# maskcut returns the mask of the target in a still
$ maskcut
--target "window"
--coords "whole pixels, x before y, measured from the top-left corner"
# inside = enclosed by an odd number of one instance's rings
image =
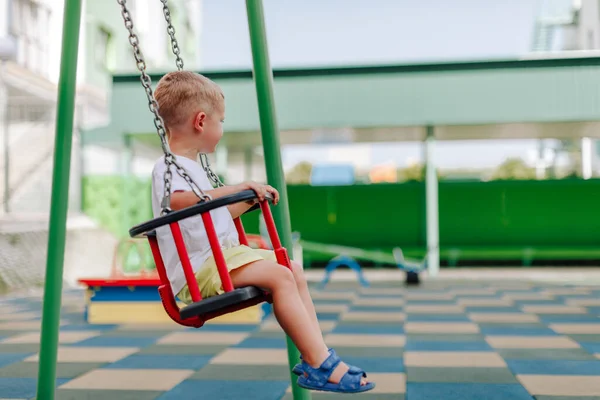
[[[111,70],[114,64],[112,46],[113,41],[111,32],[107,29],[103,27],[99,27],[97,32],[96,39],[95,47],[94,52],[95,62],[105,70]]]
[[[49,43],[47,39],[49,34],[49,28],[50,10],[43,5],[36,1],[30,0],[14,0],[10,3],[12,7],[11,11],[10,30],[11,35],[15,37],[17,44],[17,62],[24,67],[34,72],[44,76],[48,76],[48,49]]]

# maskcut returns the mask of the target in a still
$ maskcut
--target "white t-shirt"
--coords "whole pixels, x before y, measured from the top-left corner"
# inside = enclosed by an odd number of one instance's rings
[[[179,223],[194,273],[197,273],[203,264],[212,254],[205,228],[200,214],[180,220]],[[186,284],[185,276],[183,270],[170,228],[168,225],[156,229],[157,240],[173,293],[177,295]],[[210,211],[217,235],[221,244],[222,248],[231,248],[239,245],[239,237],[231,215],[227,207],[221,207]],[[155,164],[152,176],[152,204],[154,217],[160,216],[161,206],[164,190],[164,174],[166,167],[163,155]],[[211,184],[205,172],[199,163],[184,157],[176,156],[178,163],[184,168],[195,183],[205,192],[213,189]],[[189,184],[176,172],[176,168],[171,166],[172,175],[171,194],[178,190],[191,191]]]

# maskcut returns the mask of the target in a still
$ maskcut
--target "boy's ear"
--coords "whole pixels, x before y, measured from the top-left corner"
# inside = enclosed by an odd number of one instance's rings
[[[205,113],[201,111],[197,113],[194,119],[193,125],[196,130],[202,131],[207,117]]]

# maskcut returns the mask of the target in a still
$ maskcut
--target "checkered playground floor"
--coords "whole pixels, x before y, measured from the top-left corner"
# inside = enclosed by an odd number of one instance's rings
[[[400,283],[374,283],[368,288],[360,288],[352,283],[333,283],[325,290],[312,290],[326,341],[347,362],[364,368],[377,386],[375,390],[358,396],[363,399],[384,400],[390,399],[507,400],[533,399],[546,400],[600,399],[600,286],[565,285],[518,282],[438,280],[426,282],[419,287],[404,288]],[[275,322],[270,318],[260,325],[207,325],[199,330],[167,326],[114,325],[92,326],[83,322],[83,292],[77,291],[64,294],[57,368],[57,399],[200,399],[291,400],[285,338]],[[29,399],[35,397],[41,305],[40,296],[0,299],[0,398]],[[312,392],[313,400],[340,399],[346,396]]]

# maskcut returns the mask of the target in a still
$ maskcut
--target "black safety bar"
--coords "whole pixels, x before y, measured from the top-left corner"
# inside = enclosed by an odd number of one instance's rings
[[[162,227],[189,217],[205,213],[214,209],[241,202],[252,200],[257,198],[256,193],[252,190],[246,190],[241,192],[221,197],[208,201],[202,201],[192,206],[179,210],[170,212],[164,215],[142,223],[130,228],[129,233],[132,238],[141,237],[153,231],[157,228]],[[267,194],[266,199],[272,201],[273,199],[271,195]],[[258,208],[258,205],[254,205],[248,212]]]

